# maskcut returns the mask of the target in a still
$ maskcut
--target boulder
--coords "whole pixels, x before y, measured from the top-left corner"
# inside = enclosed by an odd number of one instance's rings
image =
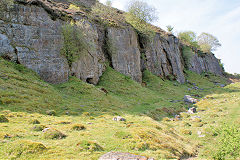
[[[198,100],[194,98],[193,99],[190,95],[186,95],[185,94],[184,99],[185,102],[194,104],[197,103]]]
[[[126,121],[126,119],[120,116],[116,116],[118,117],[114,117],[113,120],[116,121]]]
[[[116,152],[109,152],[105,154],[98,159],[101,160],[155,160],[152,158],[148,158],[144,156],[141,156],[128,153]]]
[[[189,108],[188,113],[192,114],[197,112],[197,111],[195,107],[191,107],[193,108]]]

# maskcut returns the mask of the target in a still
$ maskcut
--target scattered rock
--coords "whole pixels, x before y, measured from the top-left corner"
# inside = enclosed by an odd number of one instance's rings
[[[126,119],[120,116],[116,116],[118,117],[114,117],[113,120],[116,121],[126,121]]]
[[[46,128],[43,130],[44,134],[43,137],[46,139],[62,139],[66,137],[66,135],[55,129],[51,128]]]
[[[0,115],[0,123],[6,123],[10,121],[3,115]]]
[[[203,135],[201,131],[197,131],[198,137],[203,138],[201,137],[205,137],[204,133]]]
[[[214,84],[221,87],[225,87],[226,85],[220,83],[214,82]]]
[[[101,160],[155,160],[152,158],[150,158],[143,156],[136,155],[128,153],[116,152],[109,152],[105,154],[98,159]]]
[[[52,116],[56,116],[56,111],[52,110],[48,110],[47,112],[46,110],[46,114]]]
[[[197,112],[197,111],[195,107],[191,107],[193,108],[189,108],[188,113],[192,114]]]
[[[178,121],[181,120],[181,116],[179,115],[175,115],[174,121]]]
[[[197,99],[193,98],[189,95],[185,95],[184,97],[184,101],[188,103],[193,103],[193,104],[197,103]]]

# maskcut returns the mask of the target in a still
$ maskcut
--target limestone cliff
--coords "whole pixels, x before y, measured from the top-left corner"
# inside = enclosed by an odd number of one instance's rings
[[[182,83],[186,82],[183,74],[184,66],[182,60],[182,56],[179,39],[172,35],[162,35],[157,32],[152,42],[143,41],[131,26],[126,23],[123,27],[107,26],[95,19],[89,16],[89,7],[91,7],[97,2],[94,0],[83,0],[79,1],[73,0],[15,0],[14,6],[0,13],[0,56],[15,62],[22,64],[38,73],[43,80],[52,83],[60,83],[68,81],[69,74],[89,83],[96,84],[104,71],[107,65],[109,65],[118,71],[130,77],[137,82],[142,82],[142,70],[147,69],[156,75],[165,78],[173,78]],[[62,27],[73,21],[76,25],[74,26],[81,29],[87,42],[92,45],[88,47],[86,54],[76,53],[80,55],[70,66],[67,57],[62,54],[61,50],[64,45],[64,38],[62,32]],[[218,61],[213,54],[209,54],[202,56],[196,54],[192,57],[189,68],[191,70],[198,73],[207,72],[211,72],[219,75],[223,75],[223,71],[219,65]],[[76,10],[69,8],[71,3],[84,6],[82,10],[78,9]],[[116,12],[122,14],[121,10]]]

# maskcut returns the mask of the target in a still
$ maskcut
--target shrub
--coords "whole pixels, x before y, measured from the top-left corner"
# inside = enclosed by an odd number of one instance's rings
[[[8,149],[8,154],[11,155],[18,157],[19,157],[24,154],[29,154],[40,153],[47,149],[42,143],[29,141],[25,140],[21,140],[17,141],[12,143],[14,144],[10,145],[9,151]]]
[[[56,111],[54,110],[50,110],[46,111],[46,113],[47,115],[56,116]]]
[[[86,129],[84,125],[80,124],[75,124],[72,126],[72,130],[80,131],[81,130],[85,130]]]
[[[190,31],[183,31],[185,32],[181,32],[178,34],[178,38],[184,43],[193,47],[198,48],[199,48],[197,40],[196,35],[194,32]]]
[[[0,123],[5,123],[10,121],[3,115],[0,115]]]
[[[28,122],[31,124],[41,124],[39,123],[41,122],[36,119],[32,119]]]
[[[184,62],[186,70],[187,69],[189,69],[190,62],[192,57],[194,54],[195,53],[193,53],[191,48],[187,46],[184,46],[182,51],[182,55]]]
[[[103,151],[103,149],[100,145],[95,142],[91,141],[84,140],[80,142],[76,145],[81,149],[79,150],[83,151],[84,150],[92,152],[95,151]]]
[[[62,139],[66,137],[66,135],[55,129],[51,128],[47,130],[43,133],[45,134],[42,136],[46,139]]]
[[[73,62],[80,58],[81,55],[83,55],[87,54],[88,48],[89,47],[88,42],[85,37],[83,32],[80,28],[75,25],[71,24],[67,24],[62,27],[62,32],[64,40],[64,44],[62,50],[61,48],[61,53],[67,58],[69,66],[71,67]]]

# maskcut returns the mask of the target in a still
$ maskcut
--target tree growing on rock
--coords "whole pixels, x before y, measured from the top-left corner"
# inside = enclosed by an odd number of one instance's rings
[[[188,45],[192,46],[193,47],[199,48],[197,40],[197,38],[196,34],[192,31],[183,31],[185,32],[180,32],[178,35],[178,37],[180,40]]]
[[[216,50],[217,48],[221,46],[221,45],[218,39],[214,36],[208,33],[203,32],[202,34],[197,37],[198,45],[199,45],[201,50],[207,53],[209,53]]]
[[[112,1],[111,0],[107,0],[105,4],[110,7],[112,6]]]
[[[126,21],[134,27],[140,34],[145,36],[150,37],[152,36],[154,31],[153,30],[150,24],[158,20],[156,9],[156,8],[153,7],[149,5],[145,2],[138,0],[133,0],[129,2],[127,10],[128,11],[126,15]]]

